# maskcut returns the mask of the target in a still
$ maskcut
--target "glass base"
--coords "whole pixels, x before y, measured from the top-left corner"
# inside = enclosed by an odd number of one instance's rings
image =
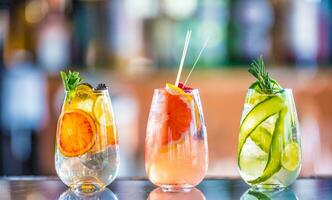
[[[99,185],[100,184],[92,183],[80,183],[71,186],[71,189],[75,194],[80,195],[88,196],[93,195],[102,191],[106,188]]]
[[[260,192],[271,191],[280,191],[285,189],[285,187],[281,185],[277,184],[265,184],[263,185],[256,185],[252,186],[253,189]]]
[[[187,192],[191,191],[194,187],[195,186],[184,184],[182,185],[162,185],[160,186],[162,190],[162,191],[167,192]]]

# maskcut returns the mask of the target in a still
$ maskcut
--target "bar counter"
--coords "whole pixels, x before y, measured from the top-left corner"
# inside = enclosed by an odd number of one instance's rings
[[[70,190],[56,177],[46,177],[22,176],[20,177],[2,177],[0,180],[0,200],[7,200],[74,200],[78,199],[109,200],[174,200],[220,200],[218,199],[233,200],[239,199],[248,200],[262,199],[313,200],[324,200],[332,199],[332,177],[318,177],[300,178],[289,188],[281,191],[267,192],[262,193],[250,189],[241,179],[223,178],[217,178],[213,177],[207,178],[199,185],[194,189],[188,192],[176,193],[164,192],[153,185],[145,178],[118,178],[102,192],[95,194],[97,195],[86,197],[78,196]]]

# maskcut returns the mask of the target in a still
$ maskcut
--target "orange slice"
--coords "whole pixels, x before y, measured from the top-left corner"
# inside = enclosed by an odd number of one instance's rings
[[[97,127],[98,132],[97,134],[97,138],[94,146],[91,151],[93,153],[102,151],[106,149],[106,147],[118,144],[117,130],[111,125],[109,126],[105,126],[101,125]]]
[[[70,157],[79,156],[85,153],[91,149],[95,142],[96,127],[94,122],[92,118],[91,118],[89,114],[81,110],[73,110],[63,113],[59,120],[58,137],[58,145],[61,152],[64,156]]]
[[[118,141],[117,128],[111,125],[112,126],[108,126],[107,128],[107,131],[108,145],[113,145],[118,144]]]
[[[166,109],[165,111],[166,116],[165,127],[162,132],[161,141],[162,145],[166,145],[171,142],[174,142],[182,138],[182,135],[186,133],[190,127],[190,125],[192,118],[191,110],[188,106],[186,102],[181,99],[181,95],[174,94],[168,93],[170,92],[165,92]]]

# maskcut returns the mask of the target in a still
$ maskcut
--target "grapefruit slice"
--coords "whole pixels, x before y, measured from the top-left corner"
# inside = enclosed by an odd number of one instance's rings
[[[94,122],[92,118],[91,118],[89,114],[81,110],[73,110],[65,112],[61,117],[59,121],[58,136],[58,145],[59,149],[64,156],[71,157],[79,156],[85,153],[91,149],[95,142],[96,127]]]
[[[170,142],[174,142],[182,138],[182,135],[186,133],[190,127],[190,124],[192,120],[192,113],[190,108],[187,103],[182,99],[182,95],[178,93],[177,94],[173,94],[169,92],[165,92],[165,99],[166,111],[165,109],[166,115],[166,119],[165,123],[166,127],[162,132],[161,141],[162,145],[166,145],[170,143]],[[183,92],[180,88],[176,87],[177,88]],[[189,95],[188,97],[192,98]]]
[[[181,83],[179,83],[179,87],[176,87],[175,85],[168,83],[166,83],[166,87],[171,93],[180,95],[184,96],[188,104],[192,104],[193,103],[195,118],[196,128],[198,131],[201,127],[199,111],[199,108],[197,103],[193,95],[187,93],[187,92],[191,92],[193,89],[193,88],[185,86]]]

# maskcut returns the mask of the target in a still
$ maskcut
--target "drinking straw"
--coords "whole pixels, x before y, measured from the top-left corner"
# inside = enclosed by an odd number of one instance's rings
[[[187,33],[184,47],[182,55],[180,64],[176,79],[175,84],[175,86],[178,86],[180,79],[183,66],[187,51],[188,48],[192,30],[188,30]]]
[[[202,53],[205,49],[207,45],[210,38],[209,36],[205,41],[205,42],[198,55],[198,56],[195,61],[193,66],[190,71],[184,83],[185,86],[187,82],[188,81],[190,76],[199,60]]]

